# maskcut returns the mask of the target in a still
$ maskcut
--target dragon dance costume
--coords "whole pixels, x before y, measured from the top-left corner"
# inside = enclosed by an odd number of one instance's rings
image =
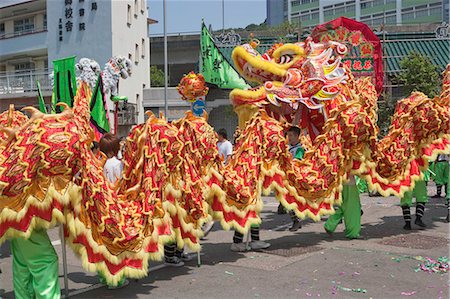
[[[249,45],[237,46],[232,55],[237,70],[246,78],[262,85],[250,90],[232,90],[230,98],[239,117],[240,136],[236,141],[235,150],[226,166],[222,165],[217,149],[217,137],[205,117],[196,117],[189,113],[184,118],[169,123],[165,118],[150,114],[146,122],[135,126],[127,137],[123,159],[123,178],[112,185],[104,178],[102,161],[96,158],[90,149],[94,137],[90,122],[91,89],[81,81],[71,107],[66,106],[61,114],[47,115],[29,107],[30,118],[17,111],[11,110],[0,114],[0,241],[22,237],[28,238],[32,232],[62,223],[67,243],[80,258],[85,269],[92,272],[101,271],[109,283],[116,284],[124,277],[139,278],[148,274],[149,259],[161,260],[164,245],[175,240],[180,248],[185,245],[198,252],[203,223],[214,219],[219,221],[224,229],[234,229],[244,234],[261,221],[259,214],[263,206],[261,195],[274,191],[277,199],[300,218],[308,217],[317,221],[324,215],[334,214],[333,205],[342,203],[344,179],[350,174],[360,176],[368,182],[369,188],[382,194],[402,197],[421,177],[421,173],[437,155],[450,153],[450,65],[446,70],[441,96],[431,100],[419,91],[398,102],[388,134],[381,140],[377,139],[376,91],[369,79],[355,79],[342,62],[348,50],[345,45],[329,41],[314,43],[309,39],[301,43],[276,45],[262,55]],[[311,143],[302,160],[292,160],[284,136],[285,120],[309,132]]]

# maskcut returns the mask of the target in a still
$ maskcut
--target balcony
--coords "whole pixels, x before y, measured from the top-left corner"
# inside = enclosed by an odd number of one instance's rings
[[[15,95],[32,92],[36,95],[37,87],[37,81],[39,81],[43,92],[52,90],[51,82],[49,76],[49,74],[53,71],[49,70],[26,70],[28,71],[12,72],[0,72],[0,95]]]
[[[41,51],[47,49],[47,28],[36,28],[36,29],[0,35],[0,49],[2,49],[0,56],[4,59],[6,59],[10,56],[14,56],[18,55],[22,53],[30,53]]]

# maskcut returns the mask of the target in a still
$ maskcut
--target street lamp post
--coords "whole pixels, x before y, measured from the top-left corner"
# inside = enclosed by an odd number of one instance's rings
[[[164,44],[164,114],[167,119],[168,117],[168,69],[167,44],[166,17],[166,0],[163,0],[163,24]]]

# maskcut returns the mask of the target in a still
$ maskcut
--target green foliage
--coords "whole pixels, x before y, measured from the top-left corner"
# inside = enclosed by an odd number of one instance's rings
[[[403,72],[397,77],[398,82],[406,87],[406,91],[409,93],[415,91],[420,91],[430,97],[434,97],[439,93],[440,83],[440,78],[437,66],[434,65],[429,58],[417,52],[413,51],[399,63]]]
[[[379,134],[379,138],[383,138],[382,137],[387,135],[389,128],[391,124],[391,120],[393,113],[394,113],[397,102],[397,100],[385,94],[384,94],[380,97],[380,101],[378,103],[378,112],[377,110],[378,118],[378,126],[380,130]]]
[[[164,85],[164,72],[156,67],[157,66],[151,66],[150,69],[150,73],[151,87],[163,87]]]

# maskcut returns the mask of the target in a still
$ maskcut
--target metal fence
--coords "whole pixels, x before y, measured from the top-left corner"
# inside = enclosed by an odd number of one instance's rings
[[[49,75],[53,71],[45,69],[47,70],[32,70],[13,72],[0,72],[0,94],[11,94],[29,92],[33,92],[37,91],[37,81],[39,81],[41,86],[41,90],[52,90],[51,81]]]

